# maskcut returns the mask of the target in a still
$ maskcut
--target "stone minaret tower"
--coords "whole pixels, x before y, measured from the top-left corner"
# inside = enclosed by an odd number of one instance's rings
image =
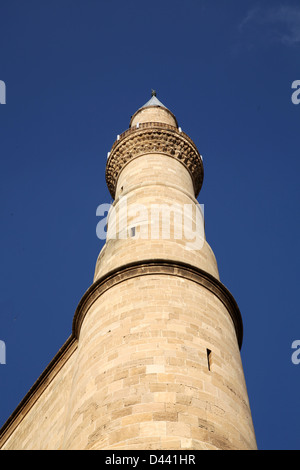
[[[196,200],[203,182],[203,162],[194,143],[178,126],[175,116],[158,100],[154,91],[150,100],[132,116],[128,130],[118,136],[107,159],[106,179],[113,201],[107,220],[107,238],[96,264],[94,282],[82,298],[75,313],[71,335],[0,430],[0,449],[37,449],[131,449],[175,450],[186,449],[257,449],[240,354],[242,339],[242,321],[238,307],[233,297],[220,281],[215,256],[205,239],[203,215]],[[102,218],[97,227],[100,233],[106,223]]]
[[[233,297],[220,281],[215,256],[205,239],[203,225],[196,198],[201,188],[203,177],[203,161],[194,143],[180,128],[175,117],[156,97],[153,91],[151,99],[132,116],[128,130],[118,136],[108,156],[106,171],[107,184],[114,202],[108,217],[108,237],[96,263],[94,282],[79,304],[74,320],[74,329],[79,332],[78,354],[73,375],[63,447],[70,449],[257,449],[240,354],[242,339],[242,321],[238,307]],[[184,234],[179,234],[184,207],[188,207]],[[153,228],[157,215],[156,208],[161,209],[159,231]],[[195,245],[190,245],[195,226],[200,234]],[[163,222],[170,220],[169,229]]]

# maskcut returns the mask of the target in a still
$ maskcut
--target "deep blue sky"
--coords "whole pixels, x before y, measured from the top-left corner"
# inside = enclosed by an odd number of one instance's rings
[[[7,89],[6,105],[0,105],[0,210],[1,216],[0,339],[6,342],[7,365],[0,365],[0,426],[5,421],[71,333],[72,319],[79,300],[92,282],[95,263],[103,242],[96,237],[96,206],[112,201],[105,183],[106,156],[118,134],[127,129],[131,115],[150,98],[151,87],[156,89],[160,100],[175,114],[181,127],[193,139],[204,158],[205,175],[203,188],[197,200],[205,206],[207,240],[217,256],[221,279],[237,300],[244,322],[244,341],[241,353],[259,449],[300,449],[299,366],[292,364],[292,342],[300,338],[299,301],[299,149],[300,107],[291,102],[291,83],[300,78],[300,1],[176,0],[145,1],[59,0],[0,0],[0,80],[5,81]]]

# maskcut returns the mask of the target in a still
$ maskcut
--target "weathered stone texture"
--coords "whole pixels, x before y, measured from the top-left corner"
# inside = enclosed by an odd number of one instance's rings
[[[117,139],[107,163],[107,183],[115,200],[113,208],[118,213],[125,199],[128,206],[124,230],[136,230],[131,236],[121,237],[122,219],[115,236],[108,239],[97,260],[93,285],[82,298],[74,317],[71,341],[67,342],[3,428],[0,443],[1,449],[187,449],[191,450],[236,449],[257,449],[241,359],[242,323],[238,308],[232,296],[220,282],[216,259],[203,234],[200,248],[188,249],[192,227],[180,239],[175,236],[178,225],[178,211],[185,205],[191,205],[194,211],[189,217],[191,222],[196,223],[197,192],[202,185],[203,171],[202,160],[194,144],[177,126],[177,121],[170,111],[155,107],[143,108],[132,117],[130,129]],[[166,204],[174,208],[169,229],[162,225],[157,239],[151,235],[150,209],[153,204]],[[148,210],[139,216],[133,209],[138,205]],[[113,225],[112,211],[108,220],[109,231]],[[149,237],[138,237],[145,228]]]
[[[208,444],[217,448],[255,448],[255,442],[247,394],[235,329],[224,305],[210,292],[193,282],[166,275],[145,275],[124,282],[110,289],[95,302],[86,315],[81,329],[75,377],[70,399],[70,408],[73,416],[69,416],[65,444],[67,449],[78,448],[128,449],[141,448],[156,449],[177,448],[202,448]],[[207,348],[212,351],[213,361],[209,372],[207,361]],[[83,425],[85,430],[84,437],[81,431]]]
[[[77,353],[77,341],[74,341],[70,347],[66,348],[63,354],[41,384],[35,390],[21,408],[19,412],[0,438],[0,447],[4,450],[44,450],[61,449],[65,430],[66,418],[68,408],[70,391],[73,378],[73,368]]]

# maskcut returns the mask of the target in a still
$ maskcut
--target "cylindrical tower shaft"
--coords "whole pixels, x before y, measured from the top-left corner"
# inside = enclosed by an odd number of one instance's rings
[[[107,161],[106,180],[114,202],[108,217],[108,237],[96,263],[94,282],[79,304],[74,319],[74,328],[79,336],[78,357],[71,392],[68,421],[64,442],[64,449],[257,449],[240,353],[242,338],[242,322],[238,307],[233,297],[220,281],[214,254],[205,239],[203,217],[196,198],[201,188],[203,177],[202,159],[190,138],[179,128],[175,117],[154,97],[132,117],[129,130],[123,133],[114,144]]]

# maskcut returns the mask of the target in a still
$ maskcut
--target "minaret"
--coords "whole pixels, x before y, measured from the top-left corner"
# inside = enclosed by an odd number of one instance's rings
[[[197,199],[203,180],[203,161],[193,141],[181,130],[173,113],[162,104],[153,91],[151,99],[131,117],[129,129],[118,136],[108,156],[106,168],[106,180],[113,202],[107,221],[107,240],[97,260],[93,284],[82,299],[75,314],[73,328],[78,338],[78,352],[69,400],[63,449],[256,449],[256,443],[240,354],[242,339],[242,321],[238,307],[233,297],[220,281],[217,264],[213,251],[205,240],[203,218]]]

